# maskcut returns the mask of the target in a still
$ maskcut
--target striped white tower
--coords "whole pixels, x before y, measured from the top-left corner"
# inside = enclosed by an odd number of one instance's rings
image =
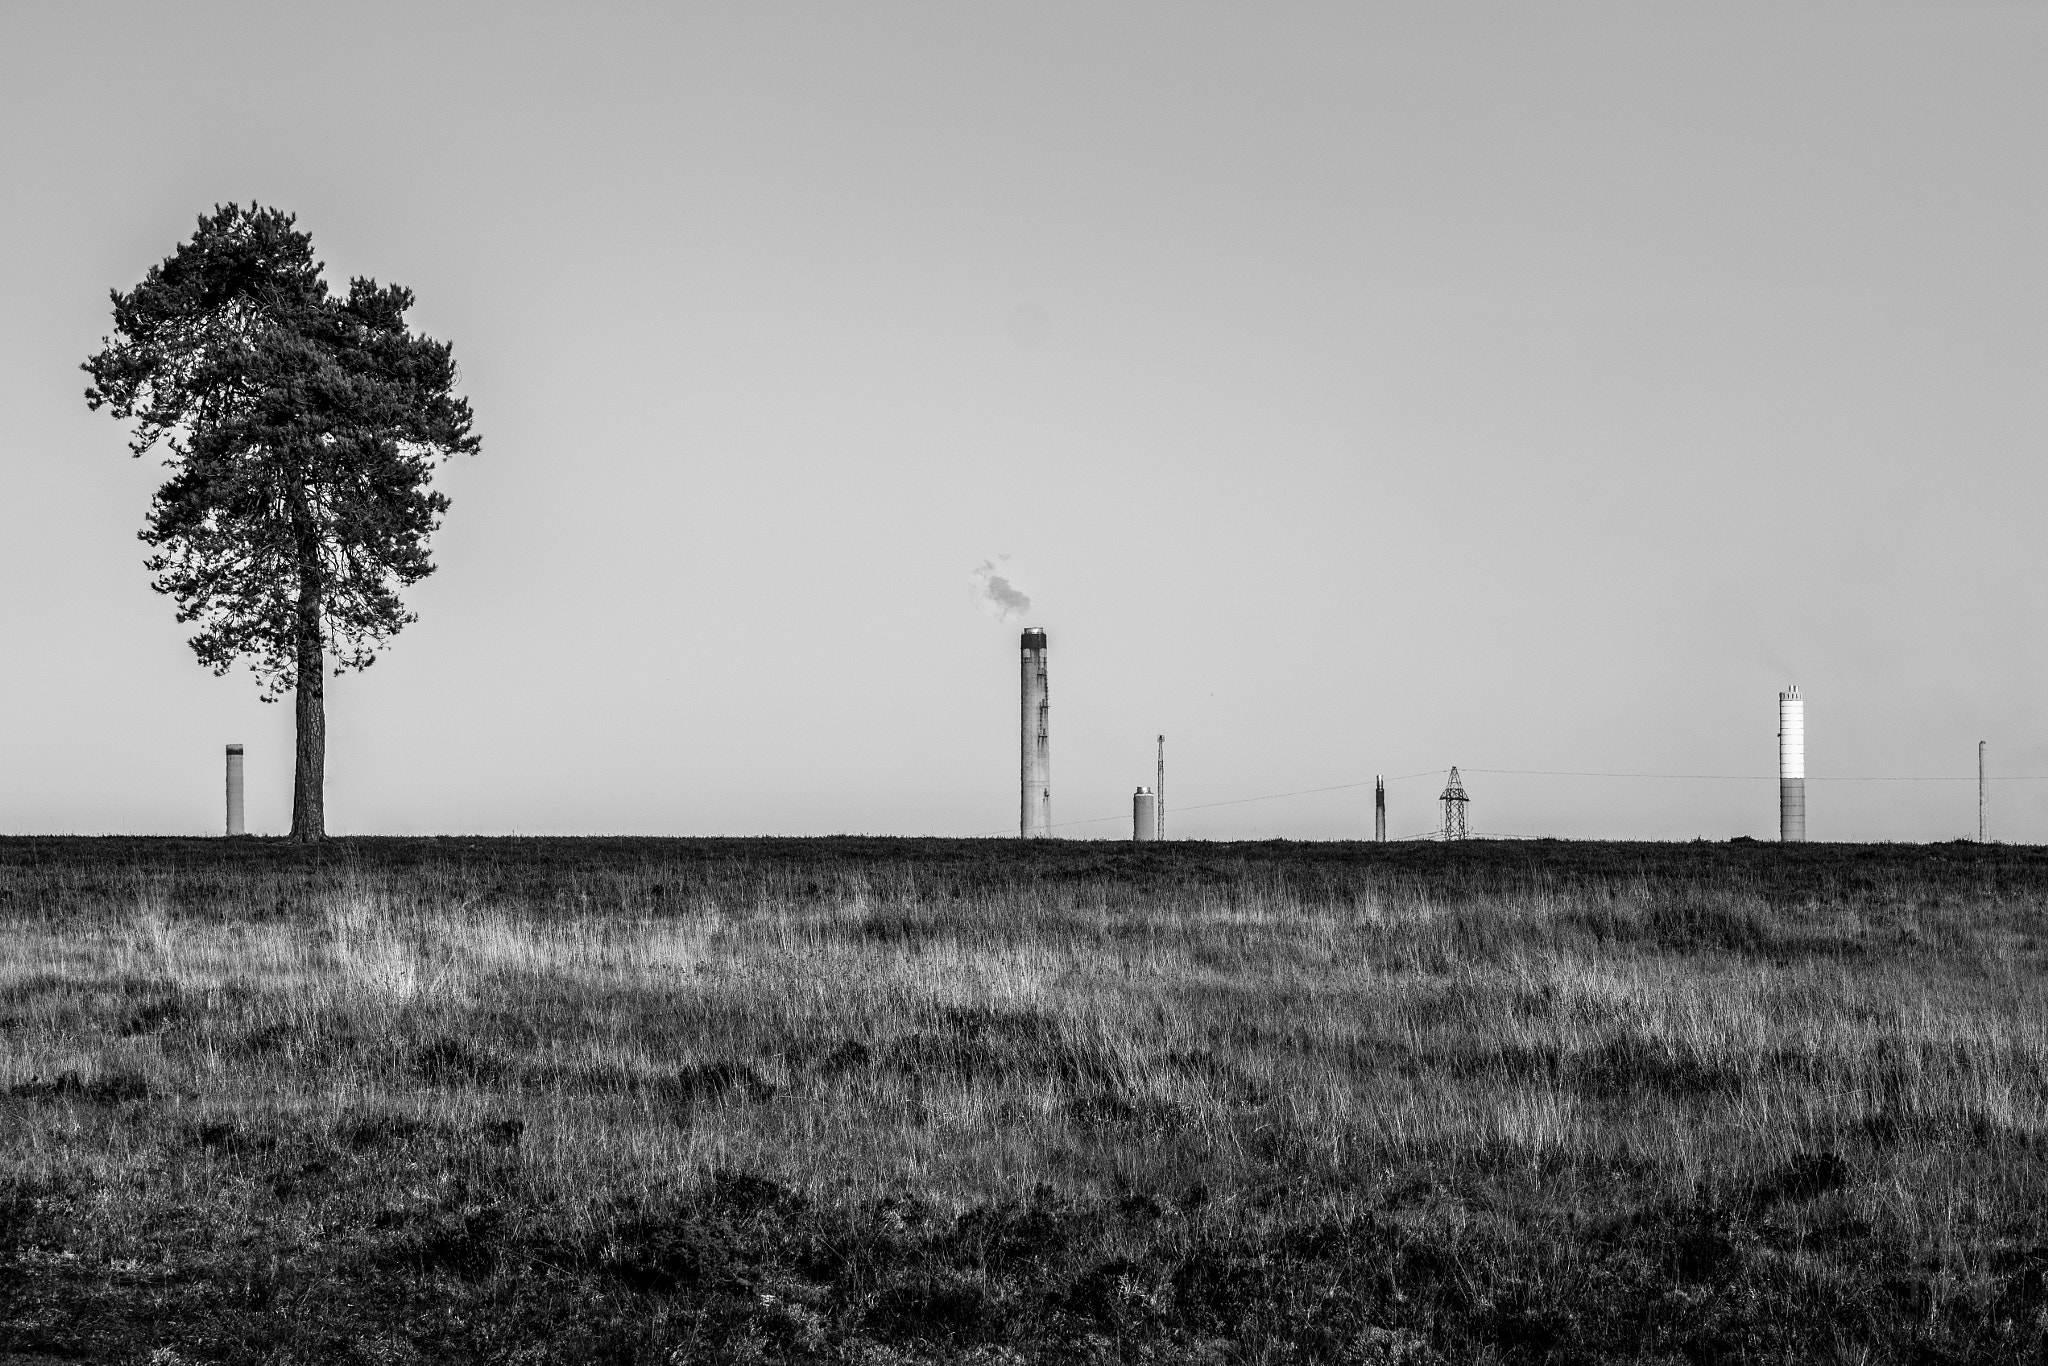
[[[1047,634],[1042,628],[1027,628],[1021,637],[1020,789],[1020,837],[1049,837],[1051,827],[1050,792],[1049,693],[1047,670]]]
[[[1782,842],[1805,842],[1806,825],[1803,700],[1795,683],[1779,694],[1780,834]]]

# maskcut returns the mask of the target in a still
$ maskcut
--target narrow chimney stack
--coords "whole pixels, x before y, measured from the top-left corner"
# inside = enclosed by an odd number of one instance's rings
[[[226,812],[226,836],[238,836],[245,833],[244,768],[244,746],[240,744],[227,744],[225,755]]]
[[[1050,783],[1049,700],[1047,665],[1047,634],[1042,628],[1026,628],[1021,635],[1021,763],[1020,837],[1027,838],[1049,837],[1051,828]]]

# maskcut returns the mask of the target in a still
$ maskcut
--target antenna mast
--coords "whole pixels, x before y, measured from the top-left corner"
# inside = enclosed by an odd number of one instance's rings
[[[1453,766],[1449,773],[1447,786],[1440,798],[1443,805],[1443,821],[1441,837],[1445,841],[1469,839],[1467,815],[1468,796],[1462,786],[1457,767]]]
[[[1978,779],[1979,813],[1978,840],[1979,844],[1988,843],[1988,809],[1987,766],[1986,755],[1988,742],[1980,741],[1979,748],[1979,770]]]
[[[1155,788],[1156,802],[1156,838],[1164,840],[1166,833],[1164,737],[1162,733],[1158,737],[1158,756]]]

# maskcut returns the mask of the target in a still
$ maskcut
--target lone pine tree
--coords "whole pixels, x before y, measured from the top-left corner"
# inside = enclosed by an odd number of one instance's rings
[[[253,205],[217,207],[192,237],[127,293],[112,291],[115,333],[86,363],[88,405],[135,423],[130,449],[138,458],[162,440],[171,476],[155,494],[140,538],[151,547],[152,587],[176,599],[179,621],[199,626],[190,643],[201,662],[220,674],[247,658],[269,701],[295,692],[297,733],[292,839],[315,842],[324,836],[325,672],[330,655],[337,673],[367,667],[386,640],[414,619],[399,593],[433,571],[426,543],[450,503],[431,483],[436,462],[480,448],[468,402],[452,394],[456,373],[451,346],[409,331],[403,317],[415,298],[408,289],[352,278],[346,298],[331,297],[308,235],[285,212]]]

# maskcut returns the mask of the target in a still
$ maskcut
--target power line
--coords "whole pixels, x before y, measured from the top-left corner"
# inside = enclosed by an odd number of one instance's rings
[[[1466,768],[1465,772],[1499,775],[1588,777],[1595,778],[1682,780],[1773,781],[1765,775],[1626,773],[1579,771],[1522,770],[1504,770]]]
[[[1865,776],[1845,775],[1808,779],[1808,781],[1924,782],[1979,782],[1979,778],[1972,776]],[[1983,781],[1996,782],[2021,781],[2048,781],[2048,775],[1995,775],[1986,777]]]
[[[1495,775],[1584,777],[1593,778],[1664,780],[1742,781],[1766,782],[1778,780],[1770,775],[1691,774],[1532,770],[1496,770],[1465,767],[1465,772]],[[1977,782],[1976,776],[1915,775],[1829,775],[1806,778],[1808,782],[1857,781],[1882,782]],[[2048,781],[2048,775],[1992,775],[1987,781]]]

